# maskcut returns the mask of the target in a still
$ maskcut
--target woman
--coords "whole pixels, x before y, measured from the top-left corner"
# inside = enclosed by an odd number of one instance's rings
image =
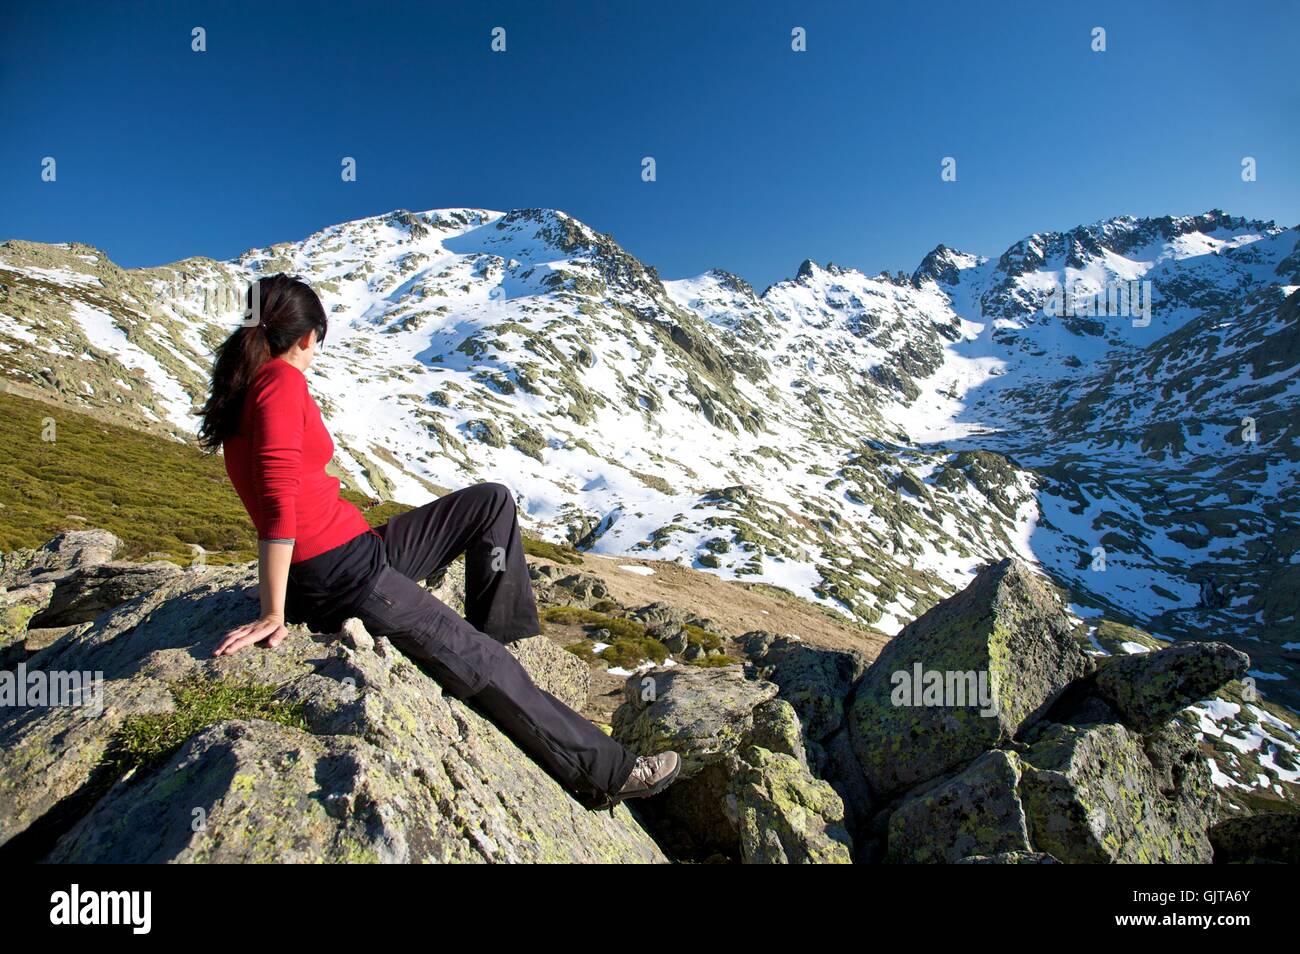
[[[513,499],[505,486],[488,483],[453,492],[371,531],[361,512],[338,496],[339,482],[324,473],[335,449],[303,377],[327,331],[326,311],[311,287],[297,279],[278,274],[250,286],[248,320],[219,347],[199,434],[206,449],[223,449],[227,472],[258,532],[261,618],[227,633],[213,655],[228,655],[259,642],[272,649],[288,637],[284,622],[306,622],[317,632],[335,632],[350,615],[360,618],[371,633],[386,637],[458,698],[470,700],[590,809],[662,792],[674,780],[681,763],[675,752],[640,758],[536,685],[503,643],[540,632]],[[460,618],[419,583],[463,553],[466,559],[465,619]],[[251,306],[256,293],[261,314]]]

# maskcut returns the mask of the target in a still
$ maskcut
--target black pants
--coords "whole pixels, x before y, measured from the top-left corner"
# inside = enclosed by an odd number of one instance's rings
[[[503,484],[485,483],[457,491],[394,518],[375,532],[291,567],[290,590],[298,618],[335,628],[347,616],[358,616],[371,633],[385,637],[439,681],[447,691],[477,707],[584,804],[592,808],[620,789],[634,767],[635,755],[536,684],[502,643],[541,632],[512,495]],[[464,553],[466,573],[465,619],[460,617],[419,584]]]

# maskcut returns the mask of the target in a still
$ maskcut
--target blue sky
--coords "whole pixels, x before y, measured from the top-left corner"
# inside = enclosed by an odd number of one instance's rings
[[[913,268],[936,243],[994,255],[1025,234],[1126,214],[1194,213],[1214,207],[1291,226],[1300,221],[1300,80],[1294,67],[1300,3],[709,3],[424,3],[7,4],[0,48],[0,238],[89,242],[129,268],[195,255],[230,258],[247,248],[302,238],[325,225],[399,208],[544,206],[563,209],[605,233],[670,279],[723,267],[761,287],[793,274],[804,257],[875,271]],[[944,156],[957,158],[957,182],[944,183],[938,173]],[[193,26],[207,28],[207,53],[190,51]],[[357,159],[357,182],[340,181],[341,157]],[[1241,182],[1241,157],[1257,159],[1258,181]],[[808,51],[791,52],[790,30],[806,27]],[[58,160],[56,183],[39,178],[44,156]],[[506,53],[489,50],[494,26],[506,28]],[[1094,26],[1107,30],[1107,52],[1089,49]],[[657,182],[641,181],[642,157],[657,160]]]

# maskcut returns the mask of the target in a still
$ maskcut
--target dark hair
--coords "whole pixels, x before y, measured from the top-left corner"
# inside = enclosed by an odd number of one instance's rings
[[[288,351],[294,343],[314,329],[319,343],[324,340],[328,324],[324,308],[315,292],[302,279],[280,274],[251,282],[246,297],[245,324],[234,331],[217,350],[213,368],[209,396],[200,414],[199,441],[206,450],[215,451],[237,431],[245,393],[259,371],[267,361]],[[259,308],[256,314],[252,308],[254,290],[259,291]]]

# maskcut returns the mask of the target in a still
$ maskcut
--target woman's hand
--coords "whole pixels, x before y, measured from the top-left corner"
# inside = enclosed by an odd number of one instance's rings
[[[276,648],[288,635],[283,618],[276,615],[267,615],[255,621],[236,628],[228,632],[214,652],[214,656],[230,655],[250,645],[265,642],[267,648]]]

